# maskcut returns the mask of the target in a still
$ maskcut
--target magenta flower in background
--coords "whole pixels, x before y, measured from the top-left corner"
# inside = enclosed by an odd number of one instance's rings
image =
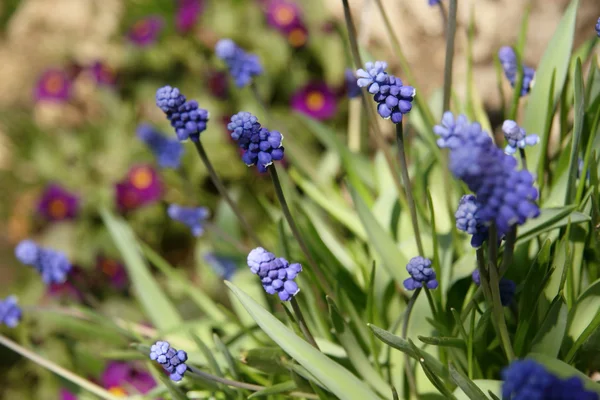
[[[47,219],[51,221],[57,221],[71,219],[75,218],[77,214],[79,206],[79,201],[77,196],[69,192],[57,184],[50,184],[43,193],[38,204],[38,212]]]
[[[60,391],[60,399],[63,400],[78,400],[76,395],[64,388],[63,387]]]
[[[123,362],[115,362],[108,363],[102,375],[101,380],[103,386],[113,395],[126,397],[127,395],[140,394],[146,394],[156,386],[156,382],[150,373],[140,368],[139,364]]]
[[[300,22],[289,29],[286,33],[287,38],[288,42],[292,47],[297,48],[303,47],[307,43],[308,39],[308,31],[305,25]]]
[[[331,118],[336,112],[337,108],[335,92],[323,82],[312,82],[303,87],[294,94],[291,100],[291,107],[295,110],[318,120],[325,120]]]
[[[122,210],[131,210],[156,201],[160,198],[162,191],[162,184],[156,171],[150,165],[137,165],[130,169],[125,180],[116,184],[116,200],[118,208]]]
[[[103,276],[108,278],[113,286],[119,289],[123,288],[127,285],[128,281],[128,277],[124,265],[116,260],[107,257],[101,256],[96,257],[96,266],[97,268]]]
[[[67,72],[61,69],[48,69],[42,73],[38,80],[35,90],[34,96],[36,101],[44,101],[65,102],[69,100],[71,93],[72,82],[70,77]]]
[[[163,26],[163,21],[161,17],[157,16],[149,16],[135,22],[130,29],[128,35],[130,41],[135,44],[141,47],[147,46],[153,44],[156,40]]]
[[[291,28],[300,23],[301,15],[298,7],[294,2],[283,0],[271,0],[266,5],[266,16],[268,24],[281,32],[289,32]]]
[[[53,283],[48,286],[46,294],[51,298],[55,298],[64,299],[77,302],[82,300],[83,296],[81,292],[78,288],[83,288],[86,286],[85,275],[85,271],[77,266],[73,266],[70,271],[66,281],[61,283]]]
[[[209,71],[206,77],[206,84],[208,89],[213,96],[219,99],[225,99],[229,96],[229,92],[228,81],[227,73],[223,71]]]
[[[94,77],[97,84],[104,86],[114,86],[116,83],[116,72],[109,66],[99,61],[97,61],[92,65],[90,69]]]
[[[192,30],[194,26],[197,22],[199,17],[204,10],[205,5],[204,0],[178,0],[178,6],[176,16],[176,27],[178,31],[182,33],[186,33]]]

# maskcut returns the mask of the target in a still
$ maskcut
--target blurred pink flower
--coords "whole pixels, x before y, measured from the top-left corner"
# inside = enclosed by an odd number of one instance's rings
[[[102,385],[115,396],[121,396],[125,397],[131,394],[146,394],[156,386],[156,382],[150,373],[140,368],[138,364],[127,362],[120,362],[114,361],[108,363],[101,377]]]
[[[205,5],[203,0],[178,0],[178,7],[176,17],[176,27],[179,32],[184,33],[191,31],[197,22],[199,17],[204,10]]]
[[[97,60],[90,68],[93,75],[95,79],[97,84],[105,86],[114,86],[116,82],[116,72],[112,68],[105,64]]]
[[[267,2],[266,7],[266,16],[268,24],[281,32],[288,32],[291,28],[299,23],[301,17],[299,8],[295,3],[285,0],[272,0]]]
[[[336,112],[337,108],[335,92],[323,82],[312,82],[303,87],[294,94],[291,100],[291,107],[295,110],[318,120],[325,120],[331,118]]]
[[[124,265],[117,261],[113,259],[107,257],[101,256],[96,257],[96,266],[102,275],[110,280],[111,284],[118,289],[122,289],[126,286],[128,282],[128,277]]]
[[[36,101],[44,101],[65,102],[70,99],[71,93],[72,81],[67,72],[61,69],[48,69],[42,73],[42,74],[38,80],[35,90],[34,96]]]
[[[148,165],[137,165],[130,169],[125,180],[116,184],[116,199],[118,208],[124,211],[134,209],[147,204],[157,201],[160,197],[162,193],[162,184],[155,169]]]
[[[69,192],[57,184],[50,184],[43,193],[38,204],[38,212],[47,219],[51,221],[55,221],[71,219],[75,218],[77,214],[79,206],[79,201],[77,196]]]
[[[155,42],[163,26],[163,21],[161,17],[157,16],[148,16],[139,20],[133,24],[129,31],[128,36],[131,42],[142,47],[151,45]]]

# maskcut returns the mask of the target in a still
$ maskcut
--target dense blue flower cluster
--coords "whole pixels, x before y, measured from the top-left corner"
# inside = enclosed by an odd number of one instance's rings
[[[476,196],[478,207],[477,217],[485,226],[495,222],[498,229],[498,237],[504,236],[514,224],[522,225],[528,218],[536,218],[539,214],[539,209],[535,202],[538,196],[538,192],[533,186],[534,180],[532,175],[526,170],[516,171],[516,159],[506,154],[496,146],[492,139],[481,127],[478,123],[456,125],[452,132],[451,137],[446,138],[450,152],[450,169],[457,178],[463,180]]]
[[[407,265],[406,268],[411,277],[403,281],[403,283],[406,290],[412,290],[423,287],[423,283],[430,289],[434,289],[438,287],[438,282],[436,279],[436,273],[431,267],[432,263],[429,259],[419,256],[412,258]]]
[[[573,377],[566,379],[562,379],[548,372],[543,366],[532,360],[518,360],[513,362],[501,372],[504,382],[502,388],[502,396],[503,400],[572,400],[598,400],[599,397],[597,393],[585,389],[581,380],[577,377]]]
[[[499,285],[501,304],[504,306],[508,306],[513,301],[516,290],[516,283],[509,279],[505,278],[501,278]],[[479,287],[481,283],[480,277],[480,273],[479,269],[475,269],[472,274],[472,279],[474,283]]]
[[[222,39],[215,45],[215,54],[227,64],[229,71],[238,87],[243,87],[249,84],[254,76],[259,75],[264,71],[257,55],[247,53],[233,42],[231,39]]]
[[[141,124],[137,129],[137,135],[139,139],[147,145],[154,154],[157,159],[158,165],[163,168],[171,168],[175,169],[179,167],[184,150],[184,148],[178,140],[165,138],[158,130],[148,124]]]
[[[302,266],[298,263],[291,264],[284,258],[276,258],[274,254],[267,251],[263,247],[259,247],[254,249],[248,254],[247,263],[253,273],[260,277],[264,290],[269,294],[273,294],[277,293],[282,301],[290,301],[300,290],[294,279],[302,270]]]
[[[505,75],[514,89],[516,83],[518,67],[516,54],[512,48],[507,46],[505,46],[499,49],[498,56]],[[523,65],[523,80],[521,90],[521,96],[528,94],[534,82],[535,76],[535,71],[533,68]]]
[[[370,62],[366,63],[365,68],[357,70],[357,85],[360,87],[367,87],[369,92],[374,95],[374,100],[378,103],[377,110],[379,115],[385,119],[391,118],[392,122],[396,124],[401,123],[403,115],[408,113],[412,108],[412,102],[416,93],[415,89],[410,86],[404,86],[402,82],[399,78],[384,72],[388,65],[384,62],[378,61],[374,63]]]
[[[12,328],[16,327],[19,323],[22,317],[22,312],[21,308],[17,305],[17,298],[14,296],[9,296],[5,299],[0,301],[0,323]]]
[[[150,359],[157,362],[162,365],[165,370],[170,373],[170,379],[174,381],[180,381],[183,377],[188,368],[185,363],[188,357],[186,352],[182,350],[178,351],[171,347],[169,343],[165,341],[158,341],[153,345],[151,346]]]
[[[230,132],[232,137],[244,151],[242,158],[247,166],[257,165],[259,172],[266,172],[267,167],[275,161],[282,160],[284,155],[284,148],[282,144],[283,137],[279,131],[270,131],[262,127],[255,116],[247,112],[240,112],[232,117],[227,127]]]
[[[207,110],[200,108],[198,104],[195,100],[187,101],[184,95],[180,93],[179,89],[168,86],[157,89],[156,96],[156,105],[165,113],[179,140],[182,141],[189,139],[193,141],[199,141],[200,135],[206,129],[209,118],[209,114]]]
[[[175,204],[171,204],[168,208],[167,212],[170,218],[185,224],[191,229],[193,235],[197,237],[203,234],[204,230],[203,224],[209,215],[208,209],[204,207],[185,207]]]
[[[478,216],[478,212],[479,206],[476,197],[473,195],[464,195],[460,200],[459,205],[455,213],[456,223],[456,227],[460,230],[472,235],[471,244],[474,248],[480,247],[487,238],[488,234],[488,229]]]
[[[532,134],[527,135],[525,129],[520,127],[515,121],[511,120],[505,120],[502,126],[505,138],[508,143],[505,148],[505,152],[512,155],[516,152],[518,148],[523,149],[527,146],[532,146],[539,143],[540,139],[538,135]]]
[[[19,243],[15,249],[15,254],[18,260],[24,264],[34,267],[41,275],[44,283],[48,285],[53,284],[60,284],[65,282],[68,274],[71,269],[71,265],[67,258],[63,253],[50,249],[43,248],[39,246],[34,242],[30,240],[24,240]]]
[[[461,137],[466,129],[468,129],[469,122],[466,116],[462,114],[455,118],[452,112],[446,111],[443,115],[441,124],[434,127],[434,133],[440,136],[437,140],[438,147],[443,148],[448,148],[452,149],[458,147],[462,142]]]
[[[225,280],[229,280],[237,270],[237,263],[233,259],[215,254],[216,253],[208,253],[203,256],[205,261],[213,270],[213,271]]]
[[[345,80],[347,95],[350,98],[355,98],[361,95],[361,89],[357,83],[357,78],[352,69],[348,68],[345,71]]]

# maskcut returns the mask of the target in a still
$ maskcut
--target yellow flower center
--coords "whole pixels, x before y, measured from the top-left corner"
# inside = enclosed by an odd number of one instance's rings
[[[325,98],[323,94],[319,92],[315,91],[313,91],[308,94],[306,98],[306,104],[308,109],[312,111],[317,111],[322,109],[325,103]]]
[[[52,73],[45,79],[44,86],[45,90],[49,93],[55,95],[59,93],[63,89],[64,85],[64,80],[62,75],[58,73]]]
[[[148,188],[152,184],[153,178],[151,171],[147,168],[140,168],[135,170],[132,175],[130,179],[132,184],[136,189],[143,190]]]
[[[115,387],[111,387],[108,391],[112,394],[118,397],[127,397],[127,393],[123,388],[116,386]]]
[[[101,262],[101,268],[103,272],[104,273],[110,277],[114,277],[116,274],[118,270],[118,265],[114,260],[104,259]]]
[[[288,25],[293,22],[295,16],[295,12],[294,8],[290,5],[282,5],[277,7],[274,13],[274,18],[276,22],[280,25],[284,26]]]
[[[288,40],[290,44],[294,47],[300,47],[304,45],[306,43],[307,39],[307,34],[303,29],[299,28],[294,28],[288,35]]]
[[[67,213],[68,209],[66,204],[64,200],[62,199],[53,199],[49,204],[48,208],[48,212],[53,218],[60,219],[65,217]]]

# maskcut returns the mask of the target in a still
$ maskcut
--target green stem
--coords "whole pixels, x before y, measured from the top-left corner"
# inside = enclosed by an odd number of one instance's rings
[[[527,166],[526,155],[524,149],[521,148],[519,149],[521,161],[522,167],[523,170],[527,170]]]
[[[432,315],[434,319],[437,319],[437,311],[436,309],[434,300],[432,295],[430,291],[427,287],[424,287],[424,290],[426,294],[429,304],[430,308],[432,312]]]
[[[448,111],[450,108],[450,104],[452,81],[453,62],[455,41],[456,30],[457,4],[457,0],[450,0],[448,24],[447,27],[447,35],[446,50],[444,74],[443,108],[442,112]]]
[[[292,297],[290,302],[293,310],[296,316],[297,322],[303,334],[309,343],[318,350],[320,349],[316,342],[307,325],[300,307],[295,297]]]
[[[0,344],[29,359],[42,367],[47,369],[91,393],[96,395],[105,400],[118,400],[116,396],[114,396],[109,392],[101,387],[77,375],[50,361],[23,347],[2,335],[0,335]]]
[[[252,391],[256,392],[267,388],[264,386],[256,385],[238,381],[232,380],[207,373],[195,367],[188,365],[188,371],[193,374],[199,376],[204,379],[229,386]],[[287,395],[294,397],[301,397],[311,399],[320,399],[317,395],[311,393],[299,392],[291,392]]]
[[[470,328],[468,340],[467,354],[468,360],[468,375],[469,379],[473,380],[473,360],[474,344],[475,318],[475,313],[471,314]]]
[[[218,176],[208,157],[206,152],[200,140],[193,142],[202,161],[206,168],[213,183],[221,195],[229,205],[234,213],[249,236],[256,244],[262,247],[262,244],[260,240],[253,229],[244,217],[239,209],[228,193],[223,183]]]
[[[275,165],[271,164],[268,168],[275,190],[278,199],[282,209],[282,211],[295,238],[310,265],[312,270],[317,276],[317,281],[324,291],[332,297],[334,293],[329,284],[325,276],[312,256],[305,242],[298,229],[285,198],[277,172]]]
[[[422,244],[418,220],[417,212],[414,199],[412,193],[412,188],[408,172],[408,168],[405,151],[403,129],[403,125],[401,121],[400,123],[396,124],[396,133],[398,157],[400,165],[402,177],[403,178],[406,197],[408,204],[412,224],[415,236],[415,239],[420,256],[425,256],[424,249]]]
[[[408,304],[404,314],[404,319],[402,329],[402,338],[406,340],[407,334],[409,321],[413,308],[418,296],[420,293],[422,288],[417,288],[411,297]],[[417,395],[415,378],[412,371],[410,364],[410,357],[405,353],[404,357],[405,359],[405,368],[408,381],[411,393]]]

